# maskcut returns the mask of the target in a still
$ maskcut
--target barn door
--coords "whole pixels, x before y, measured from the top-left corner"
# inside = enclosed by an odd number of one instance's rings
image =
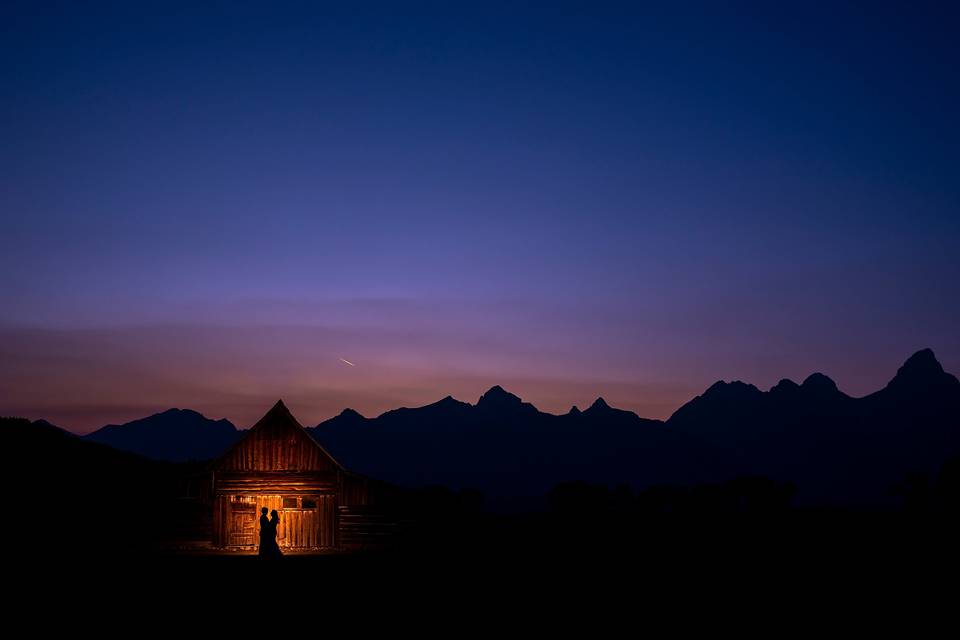
[[[257,524],[256,503],[239,496],[230,501],[230,513],[229,534],[227,542],[228,546],[252,546],[256,544]]]

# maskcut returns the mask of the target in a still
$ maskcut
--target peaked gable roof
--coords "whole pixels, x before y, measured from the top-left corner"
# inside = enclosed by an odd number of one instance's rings
[[[237,442],[214,463],[213,470],[226,471],[342,471],[343,467],[313,438],[296,419],[282,401],[278,402]]]

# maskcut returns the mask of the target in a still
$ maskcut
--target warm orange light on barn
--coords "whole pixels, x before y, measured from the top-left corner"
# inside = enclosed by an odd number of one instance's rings
[[[346,470],[310,436],[282,402],[278,403],[213,465],[211,482],[213,503],[213,542],[215,547],[254,550],[259,542],[259,514],[262,507],[279,512],[278,542],[282,548],[330,550],[341,548],[346,541],[341,520],[349,520],[350,510],[368,504],[368,480]]]

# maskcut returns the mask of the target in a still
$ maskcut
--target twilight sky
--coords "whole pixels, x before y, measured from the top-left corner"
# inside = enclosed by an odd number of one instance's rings
[[[960,373],[960,126],[960,21],[955,9],[869,3],[860,9],[840,3],[668,4],[670,9],[599,3],[295,3],[87,3],[3,2],[0,16],[0,414],[43,418],[80,432],[178,405],[249,426],[280,396],[308,426],[351,406],[367,415],[453,396],[471,402],[495,383],[552,412],[588,405],[597,396],[647,417],[664,417],[718,379],[743,379],[762,387],[823,370],[854,396],[882,387],[911,352],[931,346],[949,372]]]

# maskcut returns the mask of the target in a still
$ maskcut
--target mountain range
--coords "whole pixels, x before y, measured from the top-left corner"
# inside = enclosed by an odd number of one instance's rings
[[[573,479],[605,484],[625,483],[638,487],[656,484],[689,484],[720,481],[739,475],[763,475],[797,484],[799,501],[821,504],[880,503],[891,499],[891,490],[909,472],[935,469],[948,456],[960,454],[960,380],[945,372],[930,349],[913,354],[884,388],[860,399],[845,395],[828,376],[815,372],[800,384],[785,379],[766,392],[744,382],[717,382],[664,421],[643,419],[632,412],[611,407],[600,397],[586,411],[575,408],[563,415],[546,414],[497,385],[484,393],[474,405],[448,397],[423,407],[394,409],[372,419],[350,409],[311,428],[310,433],[348,469],[405,486],[443,485],[454,488],[474,487],[495,498],[541,495],[559,482]],[[173,409],[122,425],[110,425],[87,435],[86,439],[158,459],[176,461],[215,458],[244,433],[226,420],[211,420],[194,411]]]

